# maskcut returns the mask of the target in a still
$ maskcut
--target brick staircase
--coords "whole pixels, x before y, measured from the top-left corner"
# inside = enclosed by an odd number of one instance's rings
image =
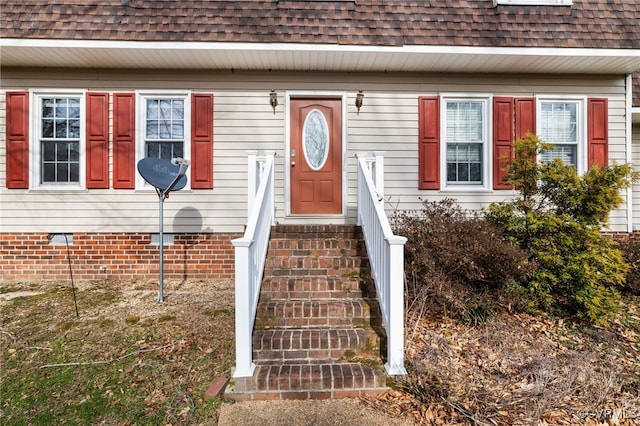
[[[381,359],[382,323],[373,282],[369,277],[369,266],[361,231],[357,226],[334,225],[312,226],[304,225],[278,225],[272,229],[253,337],[253,358],[257,368],[252,378],[235,378],[226,395],[237,400],[256,399],[323,399],[353,397],[365,394],[377,394],[387,390],[386,377]]]

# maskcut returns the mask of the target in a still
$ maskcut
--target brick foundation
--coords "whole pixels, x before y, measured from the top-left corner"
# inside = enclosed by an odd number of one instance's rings
[[[85,280],[108,279],[150,279],[157,278],[159,273],[159,245],[151,243],[150,233],[73,233],[73,241],[69,246],[69,252],[74,279]],[[230,240],[240,237],[240,234],[218,233],[201,233],[197,234],[174,234],[174,243],[164,245],[164,276],[168,278],[181,279],[230,278],[234,277],[234,250]],[[0,238],[0,280],[57,280],[69,278],[69,267],[66,244],[50,244],[49,233],[1,233]]]
[[[631,233],[619,232],[608,232],[604,233],[604,235],[616,241],[623,242],[634,242],[640,244],[640,231],[636,230]]]

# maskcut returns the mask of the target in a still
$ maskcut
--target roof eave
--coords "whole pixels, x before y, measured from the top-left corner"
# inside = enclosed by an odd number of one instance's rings
[[[1,39],[0,44],[0,63],[4,67],[33,67],[117,69],[212,69],[363,72],[447,72],[484,73],[625,74],[640,70],[640,49],[549,48],[529,47],[419,46],[373,46],[326,44],[289,44],[182,42],[149,42],[39,39]]]

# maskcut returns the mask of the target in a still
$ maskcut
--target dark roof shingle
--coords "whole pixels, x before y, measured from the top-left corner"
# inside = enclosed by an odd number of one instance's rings
[[[84,0],[23,0],[4,3],[0,19],[0,38],[148,41],[295,43],[395,46],[408,45],[439,45],[454,46],[584,48],[640,49],[640,0],[574,0],[572,6],[493,6],[493,0],[368,0],[346,1],[253,0],[238,1],[218,0]]]

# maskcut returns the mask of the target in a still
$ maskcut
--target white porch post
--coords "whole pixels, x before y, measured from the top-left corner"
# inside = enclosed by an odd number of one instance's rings
[[[407,372],[404,366],[404,258],[404,246],[407,240],[406,237],[394,235],[386,239],[389,246],[389,278],[390,282],[389,291],[389,321],[387,333],[388,359],[385,368],[389,375],[405,375]]]
[[[255,369],[255,365],[252,361],[252,333],[253,325],[251,321],[252,299],[251,295],[250,282],[249,248],[252,242],[251,240],[244,238],[239,238],[231,241],[235,248],[235,328],[236,350],[236,362],[233,377],[237,378],[242,377],[251,377]]]

